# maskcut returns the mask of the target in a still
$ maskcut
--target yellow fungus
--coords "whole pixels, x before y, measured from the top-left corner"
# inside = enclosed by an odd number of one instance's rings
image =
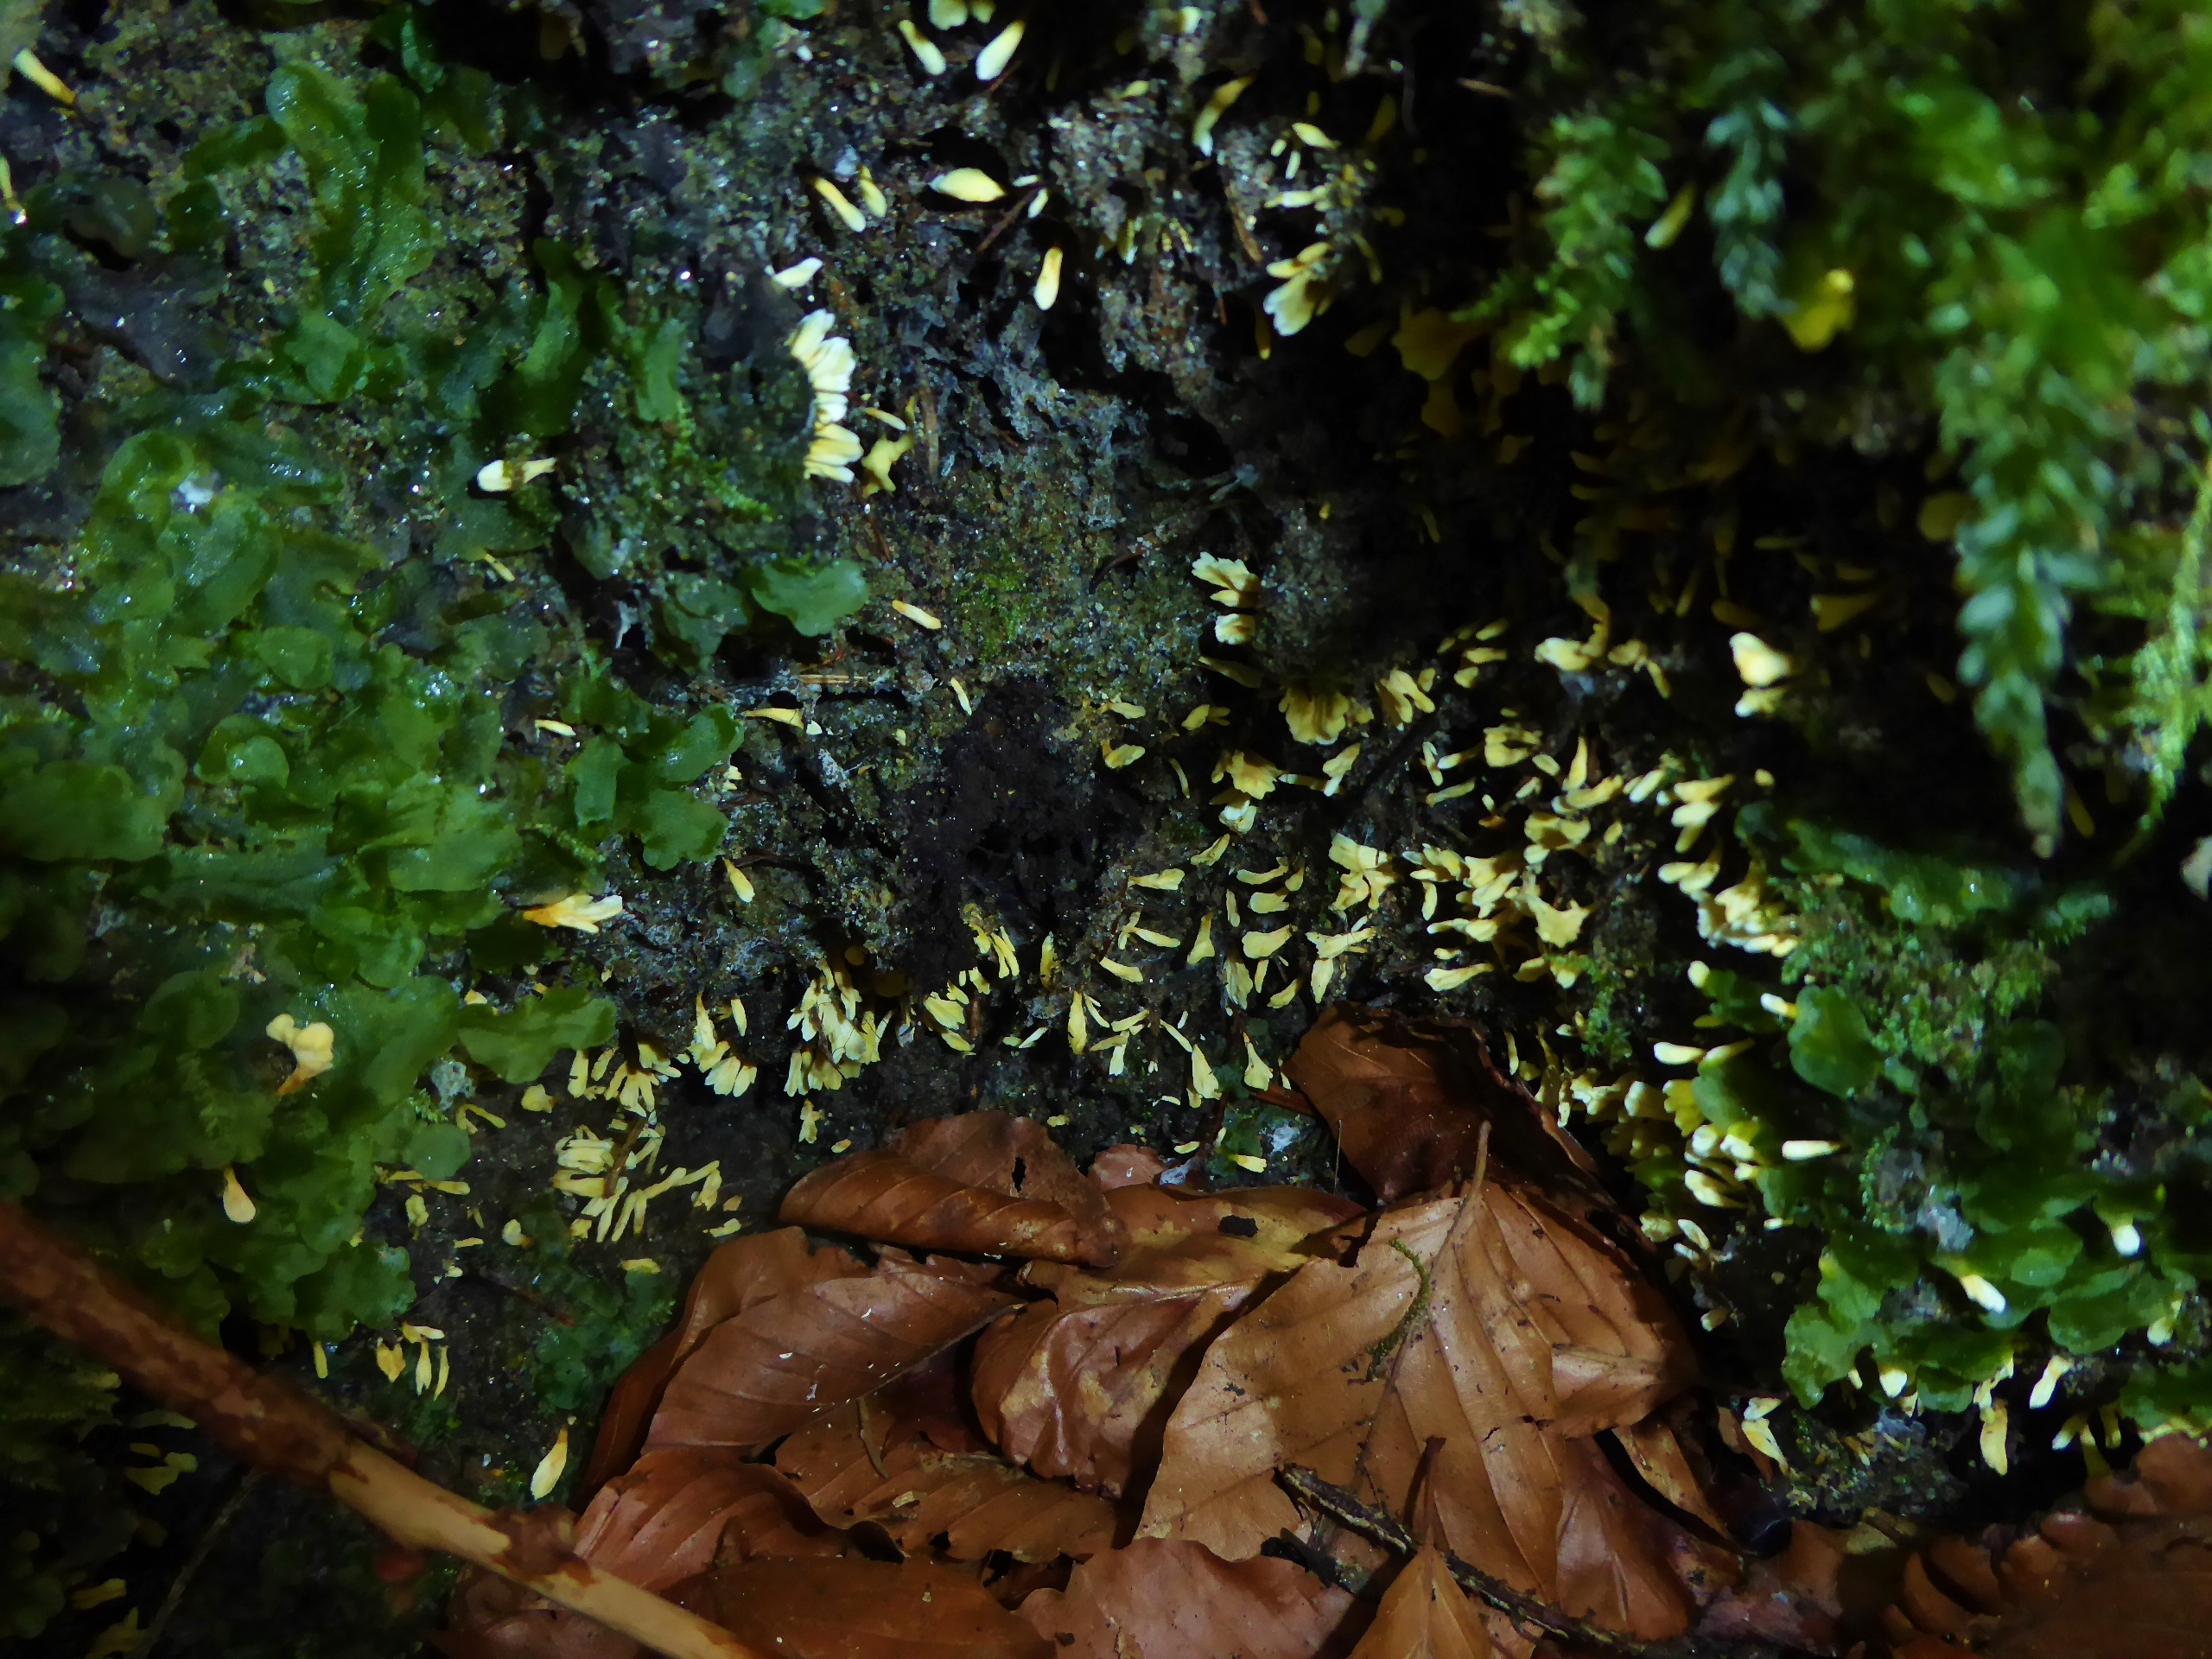
[[[256,1205],[239,1182],[233,1166],[227,1164],[223,1167],[222,1206],[226,1217],[234,1224],[244,1224],[252,1222],[257,1213]]]
[[[834,215],[851,232],[857,232],[866,229],[867,219],[861,209],[850,201],[835,184],[826,177],[816,175],[810,179],[810,184]]]
[[[601,924],[623,914],[624,902],[620,894],[609,894],[595,899],[583,893],[570,893],[549,904],[524,910],[523,918],[547,928],[563,927],[585,933],[597,934]]]
[[[535,458],[515,462],[500,460],[487,463],[476,473],[474,482],[480,490],[494,493],[506,493],[552,472],[557,464],[552,459]]]
[[[276,1091],[286,1096],[304,1088],[315,1078],[327,1071],[334,1062],[334,1033],[328,1023],[318,1020],[302,1027],[289,1014],[280,1014],[269,1021],[264,1031],[269,1038],[285,1046],[293,1055],[294,1069]]]
[[[558,1484],[565,1469],[569,1449],[569,1427],[564,1424],[557,1433],[555,1442],[537,1466],[531,1478],[529,1488],[532,1498],[542,1500],[550,1496]]]
[[[996,79],[1004,72],[1022,40],[1026,29],[1026,22],[1017,19],[988,42],[976,59],[975,68],[977,79],[987,82]]]
[[[938,175],[930,181],[930,188],[935,192],[958,200],[973,204],[986,204],[1001,200],[1007,194],[1005,187],[982,170],[976,168],[957,168]]]
[[[1192,136],[1193,143],[1202,155],[1211,156],[1214,149],[1214,130],[1222,116],[1254,82],[1255,77],[1244,76],[1227,81],[1213,92],[1194,121]]]

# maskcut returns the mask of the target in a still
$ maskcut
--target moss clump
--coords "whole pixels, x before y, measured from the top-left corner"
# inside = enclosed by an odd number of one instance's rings
[[[80,172],[41,181],[0,246],[0,486],[97,471],[98,484],[74,541],[0,576],[0,928],[14,988],[1,1011],[0,1192],[45,1211],[203,1329],[236,1314],[323,1343],[397,1318],[417,1294],[408,1249],[369,1216],[390,1173],[460,1180],[474,1153],[451,1096],[420,1085],[455,1050],[494,1081],[531,1083],[564,1050],[607,1042],[615,1012],[595,988],[491,982],[492,1000],[461,1001],[473,976],[557,964],[563,949],[518,909],[594,885],[614,836],[656,871],[711,855],[728,831],[724,811],[693,789],[736,748],[738,721],[725,708],[654,709],[586,656],[563,592],[524,559],[554,540],[557,514],[543,489],[485,490],[480,468],[534,454],[588,423],[600,454],[652,469],[664,513],[701,516],[705,530],[626,571],[660,657],[696,669],[735,630],[824,630],[866,595],[855,569],[802,559],[792,530],[802,441],[766,435],[806,394],[795,365],[772,359],[733,388],[696,372],[697,308],[647,307],[548,238],[530,244],[518,283],[416,283],[450,255],[425,168],[427,128],[465,154],[536,119],[538,99],[438,59],[414,6],[387,10],[363,44],[404,75],[279,61],[259,114],[201,138],[161,197],[130,178]],[[40,372],[66,288],[105,260],[201,261],[240,335],[222,363],[188,353],[151,382],[111,376],[101,422],[64,432]],[[261,197],[296,216],[298,280],[285,291],[240,246]],[[578,1285],[587,1345],[660,1317],[652,1294],[601,1306]],[[295,1063],[276,1034],[326,1026],[333,1063],[284,1084]],[[76,1555],[48,1552],[20,1608],[44,1608]],[[590,732],[564,762],[532,722],[559,718]],[[584,518],[563,531],[588,568],[601,521]],[[7,1480],[54,1485],[26,1454]]]

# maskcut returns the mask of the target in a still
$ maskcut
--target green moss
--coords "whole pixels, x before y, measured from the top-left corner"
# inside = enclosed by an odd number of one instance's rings
[[[650,492],[641,480],[607,493],[618,543],[711,505],[721,518],[625,573],[646,587],[652,645],[672,664],[703,666],[732,630],[824,632],[866,597],[854,567],[810,560],[791,529],[803,437],[745,442],[805,407],[804,377],[780,355],[758,378],[711,381],[691,366],[698,307],[649,307],[550,239],[529,246],[519,283],[454,276],[424,301],[454,218],[426,183],[426,129],[469,148],[528,125],[534,98],[437,60],[413,6],[387,10],[367,43],[396,57],[405,79],[287,57],[270,79],[266,111],[202,139],[159,202],[133,180],[70,175],[33,192],[25,223],[0,231],[0,486],[32,482],[64,466],[99,477],[88,517],[66,554],[0,580],[0,939],[21,990],[0,1012],[0,1190],[46,1213],[205,1330],[232,1313],[325,1341],[394,1320],[416,1298],[413,1263],[376,1214],[382,1170],[466,1179],[473,1148],[423,1077],[456,1050],[499,1084],[532,1082],[562,1050],[608,1041],[615,1010],[588,987],[490,985],[491,1001],[463,1004],[472,973],[550,972],[563,947],[518,910],[594,884],[619,836],[654,871],[711,856],[728,833],[724,810],[696,789],[736,747],[738,721],[715,703],[673,713],[650,707],[584,654],[579,629],[542,569],[558,514],[544,487],[483,492],[477,469],[594,433],[564,465],[588,474],[609,454],[649,456],[659,514],[621,515]],[[240,271],[217,310],[249,331],[213,374],[118,397],[71,439],[112,447],[66,455],[41,371],[63,285],[92,263],[87,242],[125,259],[164,251],[210,257],[289,214],[304,226],[305,279],[283,289]],[[650,1284],[617,1294],[577,1283],[582,1348],[549,1363],[577,1406],[632,1355],[668,1300]],[[25,1407],[10,1491],[61,1466],[67,1423]],[[286,1092],[294,1057],[264,1032],[278,1018],[330,1027],[334,1064]],[[379,503],[390,477],[417,479],[416,552]],[[547,752],[531,722],[558,713],[591,733],[565,763]],[[22,1570],[45,1585],[63,1559],[49,1541]],[[247,1220],[225,1210],[229,1171],[252,1202]]]
[[[2212,248],[2190,184],[2212,154],[2212,124],[2187,93],[2211,50],[2178,0],[2126,13],[2071,7],[2042,21],[1915,0],[1860,11],[1722,3],[1652,11],[1647,25],[1539,59],[1522,90],[1535,99],[1527,172],[1541,212],[1468,315],[1501,319],[1514,361],[1529,365],[1567,355],[1578,401],[1594,408],[1630,342],[1669,393],[1694,409],[1785,392],[1788,426],[1815,443],[1868,418],[1842,387],[1878,383],[1903,402],[1929,445],[1956,459],[1969,508],[1956,534],[1963,677],[1984,733],[2010,768],[2023,818],[2047,842],[2060,833],[2063,787],[2044,709],[2061,685],[2077,605],[2106,601],[2137,619],[2200,607],[2201,594],[2170,582],[2171,533],[2115,532],[2196,487],[2199,466],[2166,440],[2133,393],[2146,383],[2200,399],[2212,371],[2203,321],[2212,307]],[[2139,730],[2165,756],[2201,717],[2205,670],[2186,631],[2167,624],[2149,658],[2117,674],[2142,691],[2108,708],[2116,746]],[[1748,327],[1727,346],[1692,319],[1711,300],[1732,304]],[[1840,361],[1789,366],[1789,346]],[[2082,71],[2054,79],[2053,53]],[[1893,430],[1849,433],[1886,448]]]
[[[2116,1103],[2107,1091],[2067,1081],[2070,1046],[2058,1026],[2032,1016],[2058,983],[2063,949],[2107,906],[2093,891],[2052,895],[2027,873],[1897,853],[1866,838],[1796,825],[1789,862],[1823,900],[1787,966],[1795,1001],[1746,976],[1712,970],[1701,980],[1714,1027],[1745,1031],[1752,1039],[1701,1064],[1676,1120],[1732,1137],[1766,1213],[1823,1239],[1816,1284],[1789,1320],[1783,1377],[1808,1406],[1838,1379],[1872,1368],[1908,1376],[1924,1405],[1963,1410],[1978,1386],[2052,1351],[2079,1359],[2112,1353],[2135,1378],[2123,1399],[2146,1428],[2201,1409],[2167,1369],[2194,1349],[2201,1275],[2212,1262],[2191,1232],[2196,1169],[2211,1149],[2190,1128],[2149,1162],[2094,1155]],[[1783,1152],[1786,1141],[1834,1142],[1834,1154],[1792,1161]],[[1682,1179],[1684,1167],[1652,1160],[1643,1178],[1664,1188]]]

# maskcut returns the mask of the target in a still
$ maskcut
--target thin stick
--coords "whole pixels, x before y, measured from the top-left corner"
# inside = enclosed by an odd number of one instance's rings
[[[1508,1616],[1522,1632],[1567,1644],[1573,1651],[1613,1659],[1817,1659],[1806,1650],[1764,1642],[1689,1637],[1652,1643],[1614,1632],[1570,1616],[1445,1552],[1446,1567],[1465,1591]],[[1360,1502],[1352,1493],[1322,1479],[1311,1470],[1292,1465],[1275,1471],[1276,1480],[1294,1500],[1351,1531],[1406,1557],[1419,1548],[1407,1526]]]
[[[492,1512],[431,1483],[357,1439],[319,1402],[199,1337],[99,1265],[73,1243],[10,1203],[0,1205],[0,1296],[51,1332],[95,1356],[149,1396],[195,1420],[202,1433],[246,1463],[334,1496],[406,1547],[443,1551],[490,1570],[673,1659],[767,1659],[727,1630],[640,1588],[597,1570],[569,1549],[564,1521],[551,1513]]]
[[[260,1472],[251,1467],[243,1469],[211,1522],[172,1581],[157,1611],[132,1650],[132,1659],[151,1659],[193,1581],[251,1494]]]

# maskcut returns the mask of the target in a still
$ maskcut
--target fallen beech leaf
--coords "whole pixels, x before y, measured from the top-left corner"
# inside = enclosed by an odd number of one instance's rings
[[[1493,1650],[1482,1617],[1452,1577],[1441,1556],[1433,1547],[1423,1545],[1392,1581],[1367,1632],[1354,1650],[1351,1659],[1488,1659]]]
[[[1352,1599],[1291,1561],[1260,1557],[1229,1563],[1195,1542],[1140,1539],[1127,1548],[1096,1556],[1077,1567],[1065,1592],[1037,1591],[1023,1603],[1020,1616],[1049,1642],[1060,1659],[1323,1659],[1345,1651]]]
[[[2212,1445],[2174,1433],[2147,1445],[2130,1475],[2098,1477],[2083,1495],[2094,1513],[2058,1510],[1997,1550],[1960,1539],[1945,1539],[1908,1560],[1897,1603],[1883,1615],[1896,1659],[1955,1659],[1965,1641],[1993,1659],[2212,1659],[2212,1541],[2205,1537],[2204,1517],[2212,1514]]]
[[[1704,1611],[1697,1626],[1700,1635],[1738,1639],[1752,1636],[1813,1651],[1828,1652],[1840,1649],[1839,1621],[1847,1609],[1841,1576],[1848,1560],[1848,1535],[1801,1519],[1793,1522],[1789,1546],[1779,1556],[1751,1561],[1741,1583],[1721,1594]]]
[[[2168,1434],[2145,1446],[2131,1471],[2100,1476],[2088,1482],[2084,1495],[2094,1511],[2108,1517],[2158,1517],[2177,1519],[2212,1514],[2212,1443],[2180,1434]]]
[[[1023,1620],[1002,1607],[969,1571],[918,1560],[889,1563],[847,1558],[839,1560],[751,1560],[709,1573],[682,1598],[687,1605],[778,1659],[1047,1659],[1053,1650]]]
[[[860,1403],[867,1410],[872,1437],[879,1445],[918,1435],[941,1452],[960,1453],[995,1454],[996,1447],[980,1430],[968,1395],[963,1351],[950,1349],[907,1371]]]
[[[973,1395],[985,1430],[1008,1456],[1047,1476],[1070,1478],[1079,1486],[1117,1497],[1139,1484],[1156,1461],[1166,1410],[1188,1381],[1204,1348],[1269,1281],[1309,1259],[1298,1247],[1310,1236],[1359,1212],[1349,1202],[1300,1189],[1246,1189],[1211,1196],[1182,1196],[1154,1187],[1128,1186],[1107,1195],[1130,1241],[1119,1266],[1110,1273],[1089,1273],[1055,1265],[1034,1264],[1024,1277],[1054,1294],[988,1330],[976,1346]]]
[[[1579,1211],[1609,1206],[1588,1157],[1527,1092],[1496,1070],[1479,1032],[1465,1025],[1410,1021],[1339,1006],[1326,1010],[1283,1066],[1287,1075],[1336,1134],[1346,1159],[1385,1202],[1474,1175],[1482,1125],[1491,1124],[1491,1160],[1542,1184],[1554,1198]]]
[[[734,1452],[721,1447],[684,1447],[645,1454],[630,1471],[611,1482],[596,1496],[578,1522],[575,1549],[589,1561],[643,1587],[660,1592],[714,1566],[717,1560],[838,1554],[845,1548],[843,1537],[825,1526],[786,1477],[766,1465],[743,1461]]]
[[[1084,1558],[1111,1547],[1118,1523],[1116,1510],[1104,1499],[1023,1473],[995,1456],[946,1453],[915,1437],[884,1446],[863,1439],[861,1402],[841,1407],[798,1430],[777,1449],[776,1465],[822,1519],[839,1527],[877,1522],[909,1554],[922,1552],[939,1534],[946,1536],[945,1553],[955,1560],[976,1560],[997,1550],[1026,1562],[1047,1561],[1063,1554]]]
[[[1618,1427],[1610,1431],[1628,1455],[1634,1467],[1656,1493],[1723,1537],[1732,1536],[1731,1528],[1711,1504],[1702,1481],[1691,1465],[1674,1429],[1658,1417]]]
[[[575,1526],[574,1548],[585,1560],[643,1588],[662,1593],[716,1565],[755,1557],[831,1556],[842,1553],[846,1539],[823,1524],[784,1475],[721,1448],[683,1448],[645,1455],[631,1471],[604,1486]],[[625,1659],[641,1651],[636,1643],[489,1573],[471,1567],[455,1587],[448,1647],[459,1659],[530,1655],[531,1659]]]
[[[924,1264],[889,1249],[872,1272],[821,1279],[767,1295],[710,1327],[672,1374],[646,1440],[648,1450],[683,1445],[759,1447],[789,1432],[826,1407],[866,1394],[976,1330],[1012,1300],[957,1263]]]
[[[1688,1346],[1664,1304],[1613,1246],[1516,1182],[1493,1180],[1471,1197],[1433,1199],[1384,1213],[1353,1266],[1315,1260],[1215,1341],[1172,1415],[1141,1532],[1195,1540],[1239,1560],[1300,1517],[1271,1477],[1280,1465],[1301,1464],[1389,1514],[1403,1514],[1428,1440],[1440,1437],[1431,1474],[1443,1547],[1468,1563],[1566,1611],[1646,1639],[1681,1634],[1689,1612],[1662,1540],[1674,1529],[1634,1499],[1587,1436],[1641,1418],[1688,1378]]]
[[[789,1228],[740,1237],[717,1248],[701,1267],[689,1287],[683,1313],[675,1326],[634,1362],[611,1391],[579,1489],[588,1497],[633,1463],[672,1371],[716,1324],[766,1299],[830,1279],[860,1276],[868,1269],[842,1249],[812,1249],[799,1229]]]
[[[1119,1235],[1099,1186],[1084,1179],[1040,1124],[1001,1113],[979,1112],[913,1124],[880,1149],[853,1154],[807,1175],[786,1196],[779,1217],[785,1222],[836,1230],[924,1250],[956,1250],[1109,1265],[1119,1253]]]

